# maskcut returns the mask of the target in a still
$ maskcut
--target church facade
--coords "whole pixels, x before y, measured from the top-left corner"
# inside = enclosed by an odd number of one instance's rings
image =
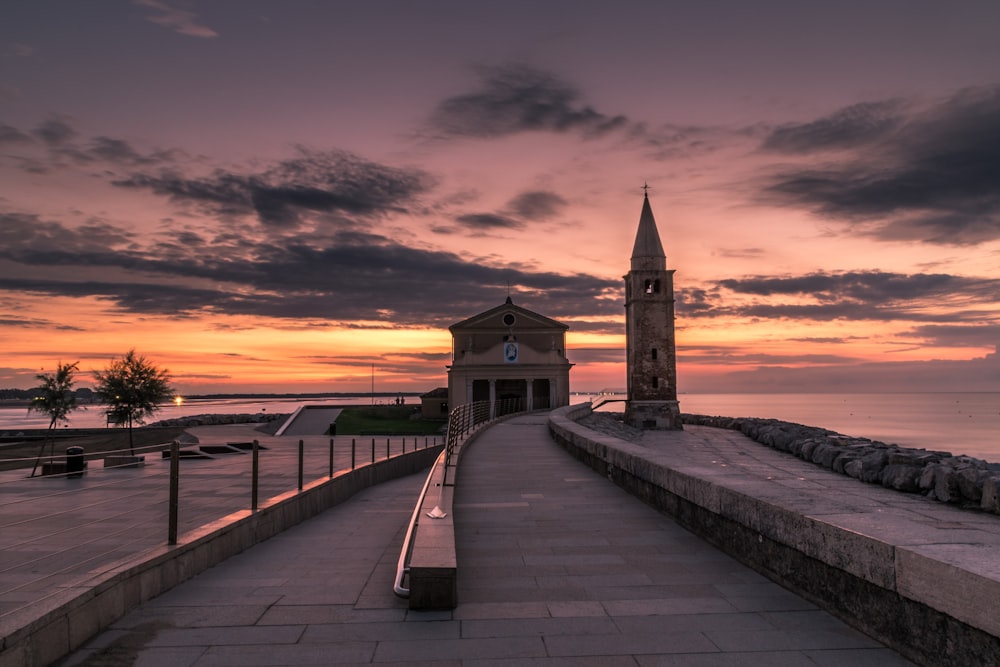
[[[676,355],[675,351],[673,278],[674,270],[666,269],[666,258],[647,195],[644,199],[631,259],[630,271],[624,276],[627,349],[627,399],[625,421],[631,425],[642,428],[682,430],[677,392]]]
[[[569,404],[569,372],[572,365],[566,357],[565,336],[568,326],[517,305],[508,297],[505,303],[449,327],[452,338],[452,363],[448,368],[448,398],[449,410],[471,402],[518,399],[522,409],[533,410],[551,408]]]

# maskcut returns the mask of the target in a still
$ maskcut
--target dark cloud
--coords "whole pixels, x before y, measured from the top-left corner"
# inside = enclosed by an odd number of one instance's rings
[[[83,331],[82,328],[69,324],[57,322],[51,320],[34,318],[28,319],[12,319],[0,319],[0,327],[29,329],[71,331]]]
[[[806,206],[823,216],[852,225],[852,231],[870,234],[884,240],[918,240],[930,243],[962,245],[975,244],[1000,238],[1000,115],[1000,87],[965,90],[932,108],[913,112],[902,121],[888,116],[865,132],[861,129],[866,123],[841,123],[841,127],[826,132],[804,125],[773,134],[764,145],[778,145],[802,153],[832,147],[854,145],[856,150],[838,164],[822,168],[785,169],[769,179],[765,190],[768,196],[781,203]]]
[[[815,391],[816,386],[828,393],[841,392],[855,394],[862,390],[869,393],[891,393],[921,391],[950,392],[995,392],[1000,380],[1000,354],[992,353],[980,358],[960,361],[945,360],[834,364],[807,366],[766,365],[750,370],[736,371],[713,377],[691,378],[684,381],[683,390],[709,393],[714,392],[786,393]]]
[[[59,117],[55,117],[47,119],[37,126],[32,133],[46,144],[50,146],[61,146],[67,143],[77,135],[77,131],[72,126],[67,118]]]
[[[883,139],[903,123],[902,105],[898,100],[855,104],[840,110],[829,116],[808,123],[783,125],[772,131],[763,142],[763,149],[793,153],[805,153],[824,150],[849,148]]]
[[[567,203],[563,198],[551,192],[543,191],[526,191],[510,200],[502,211],[494,213],[486,212],[469,213],[456,216],[454,220],[461,227],[435,226],[432,231],[443,234],[454,233],[460,229],[479,235],[487,232],[506,229],[513,230],[526,228],[528,222],[542,221],[556,216]]]
[[[383,354],[347,356],[321,356],[311,355],[298,358],[312,363],[342,367],[355,367],[366,376],[370,373],[372,365],[375,365],[380,376],[391,374],[397,374],[413,380],[429,377],[440,378],[440,370],[453,360],[450,352],[429,354],[421,354],[388,352]]]
[[[46,221],[34,214],[6,212],[0,214],[0,258],[7,259],[27,265],[61,266],[66,264],[97,265],[114,258],[114,250],[128,245],[135,239],[133,234],[120,228],[100,222],[88,222],[76,228],[69,228],[56,222]]]
[[[112,163],[134,166],[156,164],[173,160],[176,153],[172,151],[160,151],[146,155],[141,155],[128,141],[105,136],[98,136],[93,139],[88,151],[89,155]]]
[[[370,216],[393,211],[403,211],[415,197],[430,188],[431,178],[420,170],[395,168],[368,161],[344,151],[316,151],[300,148],[298,155],[253,175],[217,170],[209,177],[197,178],[185,176],[175,170],[165,170],[156,175],[138,174],[113,182],[119,187],[147,189],[181,203],[194,204],[221,216],[255,215],[261,223],[278,228],[297,225],[305,213],[340,213],[359,216]]]
[[[475,92],[454,96],[442,101],[434,111],[429,122],[435,131],[445,136],[481,137],[499,137],[526,131],[578,132],[587,137],[599,136],[627,125],[627,120],[623,115],[609,116],[579,103],[580,94],[575,88],[552,74],[521,64],[511,64],[497,67],[480,68],[481,88]]]
[[[919,339],[936,347],[974,347],[978,346],[992,348],[1000,344],[1000,323],[993,324],[974,324],[970,325],[932,324],[919,326],[902,335]]]
[[[357,231],[340,231],[319,244],[313,239],[273,244],[268,239],[238,234],[210,239],[192,230],[172,230],[153,244],[142,246],[124,230],[96,222],[75,230],[25,214],[5,214],[0,221],[0,258],[26,267],[19,275],[0,280],[0,289],[64,296],[100,297],[131,313],[179,315],[212,312],[335,322],[365,321],[390,323],[394,326],[445,326],[502,301],[510,284],[523,304],[557,318],[620,314],[619,282],[588,275],[532,271],[513,266],[487,265],[452,253],[407,247],[388,238]],[[105,267],[108,281],[85,280],[87,274],[70,281],[53,277],[73,274],[68,267]],[[110,278],[135,275],[142,279]]]
[[[679,293],[678,311],[681,316],[690,318],[729,316],[806,319],[824,321],[841,319],[886,321],[890,320],[976,322],[988,317],[1000,291],[1000,279],[959,276],[944,274],[905,274],[871,271],[864,272],[815,273],[798,276],[753,276],[744,278],[719,280],[709,289],[690,289]]]
[[[541,220],[551,218],[557,215],[567,204],[566,200],[554,193],[545,191],[528,191],[520,194],[511,200],[508,205],[509,210],[515,215],[528,220]]]
[[[69,117],[55,116],[41,123],[28,135],[11,126],[0,124],[0,144],[20,144],[30,148],[39,139],[43,151],[34,150],[33,154],[11,155],[5,156],[25,172],[35,174],[46,174],[58,169],[74,165],[91,165],[97,163],[105,163],[110,166],[132,167],[171,164],[184,154],[177,150],[157,150],[144,154],[123,139],[106,136],[98,136],[88,141],[79,141],[79,134]]]
[[[524,227],[524,223],[514,219],[499,214],[485,213],[474,213],[470,214],[461,215],[455,218],[456,222],[469,229],[479,231],[501,229],[519,229]]]
[[[860,358],[843,355],[808,353],[804,354],[790,353],[783,354],[765,353],[735,353],[729,348],[710,348],[696,349],[682,347],[678,354],[678,361],[684,363],[739,365],[752,365],[756,366],[765,365],[825,365],[857,363]]]
[[[762,296],[785,295],[806,295],[825,302],[851,300],[882,303],[925,298],[938,298],[961,294],[968,298],[994,300],[1000,291],[1000,280],[971,278],[946,274],[903,274],[872,271],[833,273],[818,273],[787,277],[754,277],[720,280],[716,284],[734,292]]]
[[[30,136],[25,134],[16,128],[6,124],[0,123],[0,145],[5,144],[19,144],[30,143],[33,141]]]

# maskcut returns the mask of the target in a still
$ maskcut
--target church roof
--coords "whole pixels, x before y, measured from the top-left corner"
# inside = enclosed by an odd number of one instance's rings
[[[509,296],[503,304],[495,307],[450,326],[449,328],[453,333],[457,330],[479,329],[484,330],[505,330],[512,327],[503,320],[505,315],[513,315],[518,329],[568,330],[569,326],[514,304]]]
[[[634,246],[631,258],[631,270],[664,270],[666,266],[666,258],[648,198],[645,194]]]

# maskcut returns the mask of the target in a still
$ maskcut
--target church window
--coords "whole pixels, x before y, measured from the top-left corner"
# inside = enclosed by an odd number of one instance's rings
[[[657,389],[659,385],[659,378],[653,375],[652,380],[652,387],[653,389]]]
[[[649,294],[653,293],[653,282],[648,279],[647,278],[644,282],[644,293]]]
[[[655,293],[659,293],[660,291],[660,280],[658,279],[653,282],[653,292]]]
[[[658,357],[658,353],[656,348],[652,348],[651,353],[651,359],[656,361]]]

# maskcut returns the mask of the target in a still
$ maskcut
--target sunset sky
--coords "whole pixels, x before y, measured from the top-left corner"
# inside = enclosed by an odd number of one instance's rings
[[[645,183],[675,281],[680,392],[882,391],[1000,391],[1000,3],[955,1],[567,2],[516,1],[13,0],[0,6],[0,387],[32,387],[36,374],[79,359],[82,381],[131,348],[170,371],[181,393],[368,391],[373,363],[379,391],[425,391],[445,384],[452,324],[513,298],[515,303],[566,323],[574,392],[624,387],[624,286]]]

